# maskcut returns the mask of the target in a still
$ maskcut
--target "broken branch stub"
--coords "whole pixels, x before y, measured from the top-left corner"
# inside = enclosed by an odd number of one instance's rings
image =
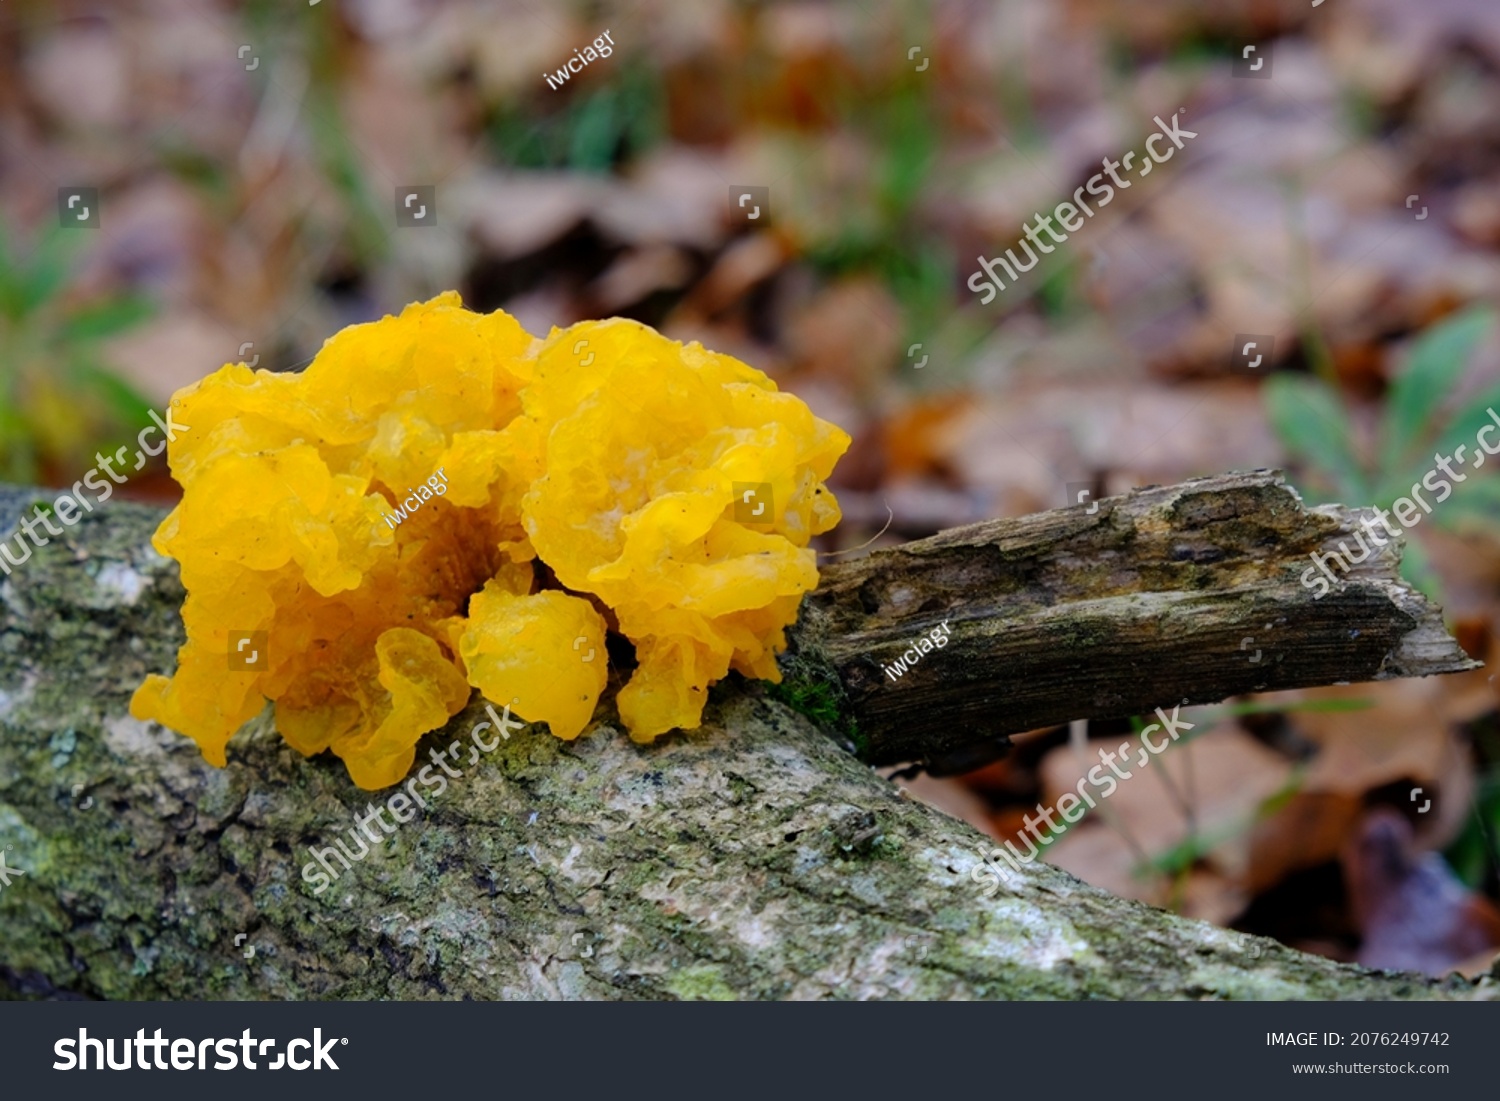
[[[932,762],[1014,733],[1079,719],[1120,717],[1184,703],[1211,703],[1242,693],[1465,671],[1477,667],[1446,632],[1439,609],[1398,577],[1400,546],[1393,540],[1334,581],[1320,600],[1303,578],[1314,567],[1311,555],[1348,543],[1372,511],[1336,505],[1307,508],[1278,472],[1259,471],[1206,478],[1102,500],[1095,511],[1077,507],[962,527],[828,568],[791,633],[783,693],[794,700],[818,697],[869,763]],[[911,661],[914,645],[947,622],[949,641]]]

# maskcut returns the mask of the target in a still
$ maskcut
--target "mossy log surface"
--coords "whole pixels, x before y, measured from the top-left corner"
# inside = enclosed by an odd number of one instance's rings
[[[530,727],[504,742],[318,896],[300,874],[311,845],[330,846],[375,797],[354,787],[335,758],[304,759],[280,742],[263,715],[232,743],[228,769],[207,766],[189,740],[127,716],[127,699],[146,672],[171,669],[181,637],[177,568],[148,547],[159,512],[117,501],[86,518],[0,582],[0,849],[21,875],[0,891],[0,996],[136,999],[473,998],[1491,998],[1496,985],[1361,971],[1110,896],[1045,865],[1031,867],[988,898],[970,875],[992,842],[967,826],[908,799],[761,685],[733,682],[716,690],[704,728],[643,748],[628,742],[606,702],[591,732],[570,745]],[[419,749],[466,737],[483,710],[475,704]],[[34,494],[0,489],[0,516],[15,518]]]
[[[1464,671],[1477,667],[1445,631],[1440,610],[1399,578],[1400,542],[1388,535],[1377,549],[1362,526],[1375,512],[1335,504],[1308,509],[1276,471],[1225,474],[1142,490],[1079,507],[969,525],[825,569],[791,636],[786,698],[820,703],[814,713],[846,733],[866,761],[878,765],[920,761],[939,773],[946,758],[974,762],[974,752],[1011,734],[1079,719],[1119,718],[1177,704],[1207,704],[1243,693]],[[1312,555],[1345,545],[1357,551],[1356,531],[1373,552],[1317,595]],[[946,622],[943,648],[919,651]]]

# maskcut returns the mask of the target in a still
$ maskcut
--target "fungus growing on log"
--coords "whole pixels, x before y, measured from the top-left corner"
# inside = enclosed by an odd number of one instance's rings
[[[634,643],[637,665],[617,697],[622,722],[636,741],[699,726],[708,686],[731,671],[779,681],[776,659],[804,594],[819,581],[810,539],[838,523],[838,506],[824,484],[850,439],[760,372],[735,360],[622,319],[582,323],[535,340],[505,313],[475,314],[452,292],[333,336],[301,375],[230,365],[173,396],[172,410],[189,428],[170,445],[169,460],[184,496],[153,537],[157,551],[178,560],[187,596],[182,613],[188,636],[173,676],[150,675],[133,696],[131,713],[193,737],[210,763],[223,767],[229,738],[271,699],[280,735],[304,756],[332,749],[362,789],[388,787],[410,771],[417,741],[463,709],[472,688],[565,739],[582,733],[607,682],[606,632],[615,631]]]

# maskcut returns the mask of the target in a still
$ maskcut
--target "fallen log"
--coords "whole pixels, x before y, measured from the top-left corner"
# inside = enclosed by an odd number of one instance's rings
[[[1074,687],[1074,708],[1044,684],[1029,696],[996,680],[988,709],[920,680],[900,707],[860,693],[847,641],[826,632],[870,584],[877,599],[861,613],[895,635],[938,610],[908,603],[870,560],[836,568],[810,603],[787,667],[794,708],[757,683],[729,681],[714,690],[703,729],[642,748],[627,741],[607,695],[591,732],[573,744],[527,728],[463,770],[443,794],[348,861],[325,856],[340,837],[350,851],[376,797],[353,787],[335,758],[301,759],[259,717],[234,741],[227,770],[208,767],[189,740],[128,717],[128,696],[148,671],[170,668],[181,637],[177,568],[148,547],[159,511],[121,502],[88,516],[0,582],[0,849],[20,875],[0,889],[0,996],[108,998],[1493,998],[1496,983],[1366,972],[1114,897],[1046,865],[1028,865],[988,897],[972,876],[992,842],[968,826],[907,798],[826,734],[852,718],[872,757],[920,759],[939,749],[1000,727],[1139,707],[1119,668],[1134,667],[1160,702],[1283,684],[1467,668],[1430,607],[1374,563],[1320,605],[1300,604],[1280,579],[1292,556],[1275,543],[1333,531],[1347,516],[1309,522],[1270,475],[1233,475],[1213,491],[1196,482],[1101,504],[1102,518],[1052,514],[1011,522],[1054,534],[1052,551],[1022,556],[1023,544],[962,529],[903,549],[911,578],[963,586],[951,657],[978,662],[984,640],[1005,646],[1003,622],[1031,622],[1031,638],[1081,646],[1027,666]],[[1245,676],[1225,632],[1280,610],[1279,660]],[[1086,585],[1073,614],[1099,612],[1088,629],[1050,635],[1041,593],[1062,594],[1069,576]],[[1065,562],[1081,532],[1129,518],[1135,537],[1115,536],[1115,565]],[[1136,596],[1188,582],[1184,600],[1209,600],[1207,621],[1174,600],[1140,600],[1133,630],[1122,565],[1135,544]],[[446,745],[485,717],[478,702],[419,746]],[[1220,540],[1239,567],[1211,563],[1212,538],[1236,525],[1261,539]],[[1332,625],[1340,614],[1381,642],[1340,645]],[[1236,620],[1212,594],[1234,585],[1256,612]],[[0,487],[0,517],[17,517],[35,494]],[[317,891],[304,873],[318,851],[337,877]],[[947,708],[908,737],[900,723],[925,706]],[[1141,656],[1205,663],[1148,675]],[[1181,527],[1181,542],[1149,538],[1152,518]],[[798,712],[832,705],[833,728]],[[1217,639],[1209,653],[1170,644],[1182,630],[1195,648]]]

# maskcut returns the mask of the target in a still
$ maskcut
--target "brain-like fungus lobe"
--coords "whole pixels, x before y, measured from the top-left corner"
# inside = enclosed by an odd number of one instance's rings
[[[742,362],[622,319],[581,323],[538,340],[505,313],[475,314],[452,292],[333,336],[301,375],[229,365],[172,397],[172,410],[190,429],[170,444],[169,461],[184,498],[157,530],[153,546],[180,563],[187,637],[172,677],[151,674],[133,696],[131,712],[193,737],[210,763],[223,767],[229,738],[273,700],[276,729],[301,754],[336,753],[360,788],[375,789],[401,781],[414,762],[416,742],[466,706],[472,690],[569,740],[586,729],[608,681],[610,631],[632,642],[637,664],[616,698],[621,721],[638,742],[699,725],[708,687],[733,669],[752,677],[779,680],[775,656],[818,572],[809,540],[838,523],[838,505],[824,484],[850,438]],[[232,642],[259,631],[265,645],[247,653]]]

